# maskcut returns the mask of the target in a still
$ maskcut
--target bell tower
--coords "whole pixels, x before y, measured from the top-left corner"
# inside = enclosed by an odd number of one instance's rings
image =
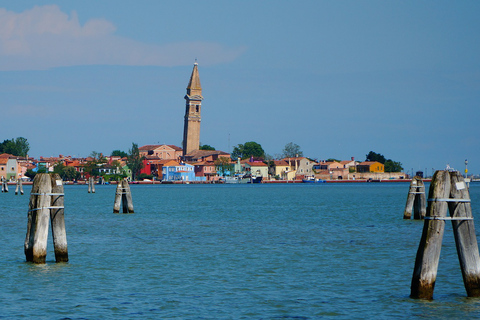
[[[186,110],[184,120],[183,152],[183,156],[195,150],[199,150],[200,138],[201,107],[201,101],[203,100],[202,91],[198,70],[198,63],[195,61],[190,80],[186,89],[187,93],[184,98],[186,101]]]

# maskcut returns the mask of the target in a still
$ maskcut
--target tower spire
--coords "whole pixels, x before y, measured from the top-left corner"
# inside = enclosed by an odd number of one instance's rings
[[[191,96],[198,95],[202,96],[201,95],[202,90],[200,80],[198,69],[198,64],[196,59],[194,65],[192,72],[187,88],[187,95]]]
[[[203,100],[202,91],[198,69],[198,64],[196,59],[194,65],[192,72],[187,88],[186,87],[187,93],[184,97],[186,101],[186,108],[184,120],[183,157],[191,152],[199,149],[200,139],[201,106],[201,101]]]

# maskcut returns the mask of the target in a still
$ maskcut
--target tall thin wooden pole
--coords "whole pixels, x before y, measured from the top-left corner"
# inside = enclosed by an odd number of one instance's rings
[[[42,173],[35,176],[33,184],[29,203],[28,220],[27,231],[24,248],[27,261],[37,263],[45,263],[47,248],[48,229],[51,201],[51,196],[49,195],[52,191],[50,176],[46,173]]]
[[[122,199],[122,191],[123,193],[122,186],[122,181],[118,181],[116,189],[114,205],[113,212],[115,213],[119,213],[120,211],[120,207]]]
[[[411,219],[412,213],[416,190],[417,184],[417,176],[415,176],[411,181],[407,198],[407,200],[404,212],[404,219]]]
[[[122,196],[123,208],[123,213],[134,213],[133,203],[132,198],[130,187],[130,186],[127,179],[122,180],[122,186],[123,192]]]
[[[452,218],[452,223],[458,256],[462,272],[463,279],[466,290],[469,297],[480,297],[480,262],[479,251],[475,231],[471,207],[469,192],[462,175],[458,172],[453,172],[451,175],[451,186],[450,197],[452,201],[448,203],[450,214]]]
[[[414,270],[411,285],[411,298],[432,299],[436,278],[444,231],[445,220],[441,220],[427,219],[427,217],[446,217],[447,207],[447,202],[443,201],[435,201],[435,199],[442,199],[449,198],[450,192],[450,175],[447,170],[435,172],[429,191],[429,202],[421,240],[419,246],[416,257]]]
[[[414,217],[414,219],[418,220],[424,218],[426,214],[426,208],[427,206],[426,201],[425,188],[423,180],[419,177],[418,176],[417,182],[417,186],[413,205]]]
[[[58,174],[52,174],[51,177],[52,192],[51,197],[51,202],[50,215],[54,248],[55,254],[56,262],[68,262],[68,253],[66,233],[64,215],[64,189],[62,180]]]

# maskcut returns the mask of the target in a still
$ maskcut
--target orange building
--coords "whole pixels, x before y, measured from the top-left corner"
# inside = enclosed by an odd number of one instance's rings
[[[384,164],[374,161],[364,161],[366,162],[361,162],[361,163],[357,165],[357,172],[362,173],[368,172],[377,173],[384,173]]]

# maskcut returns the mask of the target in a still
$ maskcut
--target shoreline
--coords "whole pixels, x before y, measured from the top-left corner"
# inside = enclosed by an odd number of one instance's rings
[[[325,180],[325,182],[318,183],[306,183],[301,180],[266,180],[261,182],[260,184],[312,184],[335,183],[381,183],[402,182],[406,182],[410,183],[412,179],[382,179],[376,180],[359,179],[355,180]],[[134,181],[129,184],[152,185],[157,185],[180,184],[225,184],[224,182],[212,181],[149,181]],[[66,181],[63,185],[87,185],[87,181],[81,181],[75,182]],[[21,183],[24,185],[31,185],[34,183],[31,181]],[[8,182],[7,185],[11,186],[15,186],[17,182]],[[423,179],[424,182],[431,182],[431,179]],[[116,185],[118,183],[115,181],[108,184]]]

